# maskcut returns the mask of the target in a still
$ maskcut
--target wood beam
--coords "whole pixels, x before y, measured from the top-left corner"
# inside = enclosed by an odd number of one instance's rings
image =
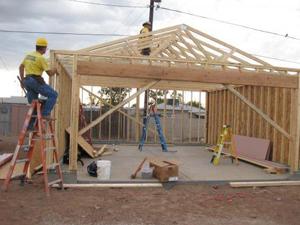
[[[78,140],[78,129],[79,125],[78,121],[79,115],[79,94],[80,76],[78,76],[77,71],[77,55],[75,55],[73,60],[73,72],[71,98],[71,116],[70,121],[71,125],[70,140],[69,161],[69,169],[72,170],[77,170],[77,166]]]
[[[123,78],[118,77],[100,76],[92,76],[81,76],[80,80],[82,86],[94,86],[109,87],[114,86],[112,87],[134,88],[140,88],[144,86],[149,83],[152,79],[145,79]],[[194,82],[174,81],[168,81],[160,81],[152,87],[155,89],[168,90],[181,90],[192,91],[190,90],[197,91],[209,91],[216,90],[225,88],[221,84],[203,83]]]
[[[282,128],[274,121],[267,115],[263,112],[247,99],[236,90],[230,85],[224,85],[224,87],[230,91],[233,94],[246,104],[262,117],[265,120],[272,126],[286,137],[290,140],[292,138],[291,135]]]
[[[268,86],[279,87],[294,88],[298,88],[298,80],[297,76],[280,75],[263,72],[255,72],[235,70],[234,69],[225,71],[199,68],[189,68],[167,67],[148,65],[134,65],[114,63],[92,62],[78,61],[78,73],[83,76],[85,75],[104,76],[111,76],[129,78],[151,79],[177,81],[184,81],[208,83],[219,83],[226,84],[245,85]]]
[[[294,180],[296,181],[289,180],[291,181],[266,181],[248,182],[231,182],[229,183],[231,187],[239,187],[237,188],[244,187],[261,187],[284,186],[298,186],[300,185],[300,181],[298,180]]]
[[[94,154],[93,151],[95,151],[95,150],[92,145],[87,142],[83,137],[79,135],[78,138],[78,144],[90,157],[94,158]],[[66,132],[70,134],[71,132],[71,127],[70,127],[66,129]]]
[[[123,101],[117,105],[112,108],[101,116],[96,119],[85,127],[79,131],[79,135],[81,135],[83,134],[91,128],[98,124],[99,123],[106,117],[126,104],[138,96],[146,90],[150,88],[158,82],[159,81],[153,81],[143,87],[138,91],[134,94]]]

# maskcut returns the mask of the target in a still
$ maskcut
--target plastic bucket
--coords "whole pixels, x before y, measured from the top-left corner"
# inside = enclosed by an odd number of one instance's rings
[[[111,169],[111,161],[107,160],[98,160],[97,163],[97,179],[100,180],[108,180],[110,179]]]

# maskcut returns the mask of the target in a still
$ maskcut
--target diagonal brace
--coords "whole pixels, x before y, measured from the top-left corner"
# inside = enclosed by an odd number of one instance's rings
[[[79,131],[79,135],[81,135],[83,134],[90,129],[99,123],[106,117],[126,104],[141,94],[146,90],[152,87],[157,83],[160,81],[155,80],[157,81],[153,81],[148,84],[140,89],[140,90],[117,105],[112,108],[108,111],[93,121],[85,127]]]
[[[266,114],[263,112],[257,107],[242,95],[236,90],[234,89],[232,85],[222,85],[242,101],[256,112],[266,121],[274,128],[277,130],[290,140],[292,139],[291,135],[287,132],[281,127],[273,120]]]

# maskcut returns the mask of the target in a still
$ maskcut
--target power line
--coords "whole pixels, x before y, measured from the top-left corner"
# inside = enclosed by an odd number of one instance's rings
[[[290,36],[287,34],[282,34],[270,31],[260,29],[240,24],[235,23],[209,17],[196,14],[179,10],[165,7],[160,7],[162,6],[157,5],[157,8],[165,10],[188,15],[205,19],[217,22],[234,26],[241,27],[247,29],[253,30],[255,31],[269,34],[283,37],[296,40],[300,40],[300,38],[296,37]]]
[[[251,54],[254,56],[256,56],[266,58],[275,60],[279,61],[292,63],[297,64],[299,64],[300,66],[300,62],[290,60],[277,58],[273,57],[260,55],[256,54]]]
[[[19,33],[36,34],[43,34],[60,35],[68,35],[85,36],[117,36],[122,37],[131,36],[128,34],[129,35],[112,33],[85,33],[67,32],[56,32],[48,31],[50,32],[42,31],[36,31],[18,30],[12,30],[0,29],[0,32],[5,33]]]
[[[73,2],[88,4],[93,5],[107,6],[110,7],[114,7],[129,8],[149,8],[149,6],[135,5],[128,5],[112,4],[105,3],[91,2],[87,1],[73,0],[67,0]]]

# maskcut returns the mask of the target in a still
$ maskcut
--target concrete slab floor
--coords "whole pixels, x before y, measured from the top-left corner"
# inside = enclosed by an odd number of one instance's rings
[[[165,159],[176,159],[179,163],[179,181],[214,181],[219,180],[224,181],[237,180],[235,181],[252,180],[268,180],[287,179],[291,174],[267,174],[262,168],[240,161],[239,160],[239,165],[232,164],[231,159],[222,158],[219,165],[215,166],[210,163],[212,153],[206,150],[205,147],[197,146],[175,146],[169,147],[169,152],[162,152],[160,145],[145,145],[141,153],[137,148],[137,146],[123,145],[118,146],[118,151],[109,156],[103,156],[101,160],[111,160],[111,177],[110,182],[159,182],[155,179],[141,179],[140,172],[134,180],[130,179],[130,175],[135,171],[138,166],[145,157],[155,157]],[[78,182],[100,182],[97,178],[89,176],[86,168],[92,161],[98,159],[84,159],[84,168],[79,164],[77,175]]]

